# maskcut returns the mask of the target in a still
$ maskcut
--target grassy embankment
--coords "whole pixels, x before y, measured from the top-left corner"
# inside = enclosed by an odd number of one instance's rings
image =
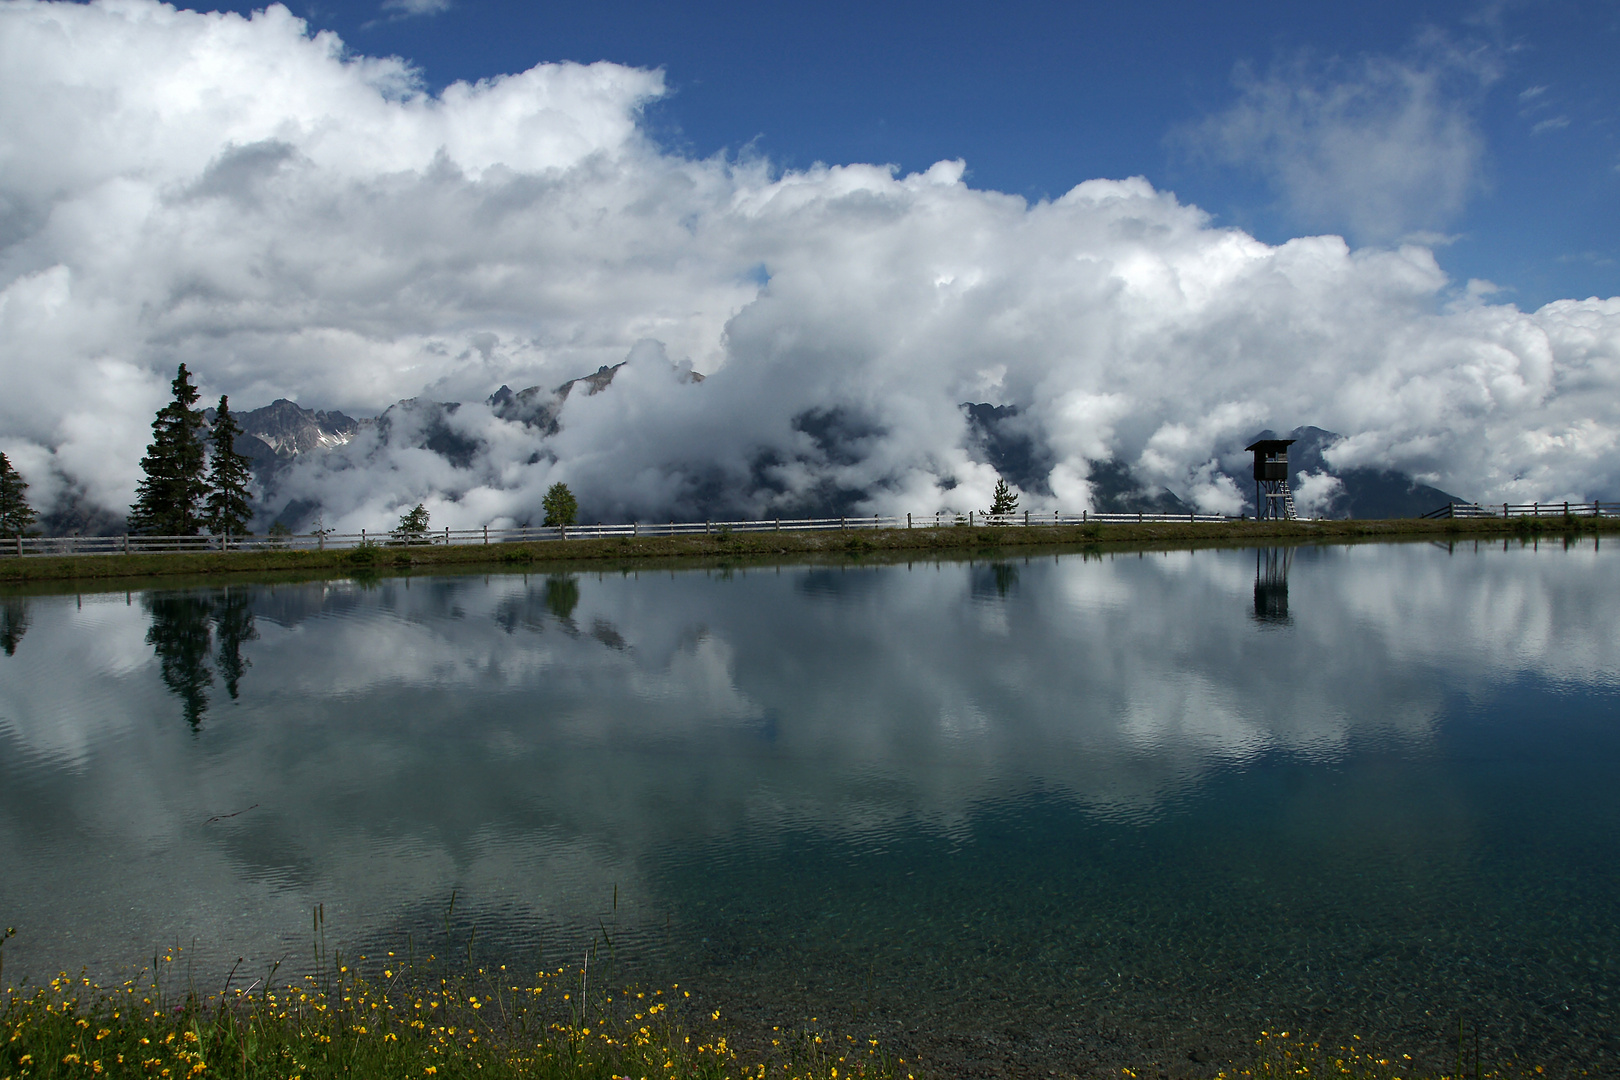
[[[392,952],[379,962],[333,965],[297,984],[268,989],[269,978],[211,996],[167,993],[158,975],[175,961],[172,952],[137,979],[111,990],[63,974],[44,987],[0,990],[0,1080],[77,1080],[100,1077],[151,1080],[423,1080],[517,1080],[865,1080],[932,1080],[935,1071],[888,1053],[874,1041],[802,1028],[755,1033],[741,1051],[723,1029],[720,1012],[704,1013],[685,990],[599,990],[583,968],[557,969],[522,978],[503,967],[466,974],[423,972]],[[1539,1070],[1483,1068],[1459,1047],[1456,1068],[1437,1075],[1414,1071],[1409,1057],[1379,1058],[1356,1044],[1332,1049],[1290,1032],[1262,1032],[1250,1062],[1199,1071],[1219,1079],[1324,1077],[1345,1080],[1454,1080],[1534,1076]],[[1108,1075],[1134,1078],[1165,1074],[1124,1064]]]
[[[535,542],[519,544],[396,547],[387,545],[344,550],[129,554],[0,559],[0,583],[88,580],[158,576],[375,571],[439,567],[512,566],[633,559],[699,559],[1005,550],[1030,546],[1143,544],[1244,545],[1332,541],[1556,536],[1620,531],[1620,518],[1550,517],[1495,519],[1187,523],[1167,522],[1059,526],[832,530],[815,532],[752,532]]]
[[[683,990],[601,992],[582,969],[557,969],[520,977],[502,968],[458,974],[423,971],[391,953],[379,963],[350,965],[340,961],[301,982],[266,990],[268,979],[204,998],[194,991],[171,994],[154,971],[112,990],[64,975],[29,992],[12,988],[0,992],[0,1079],[59,1080],[100,1077],[187,1080],[215,1077],[245,1080],[380,1080],[481,1078],[710,1080],[775,1077],[820,1080],[905,1077],[906,1064],[883,1054],[874,1043],[839,1042],[810,1030],[779,1034],[766,1052],[738,1053],[721,1028],[719,1013],[701,1014]],[[168,972],[174,953],[156,961],[156,972]]]

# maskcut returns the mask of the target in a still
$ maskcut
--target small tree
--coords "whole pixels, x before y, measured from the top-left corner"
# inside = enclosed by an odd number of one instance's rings
[[[145,476],[137,490],[137,498],[129,514],[128,529],[134,534],[195,536],[202,521],[199,505],[207,490],[204,476],[205,452],[201,433],[203,414],[193,407],[199,395],[184,364],[180,365],[172,385],[174,399],[157,413],[153,423],[153,439],[141,464]]]
[[[33,524],[37,516],[26,500],[25,493],[29,486],[10,463],[5,454],[0,453],[0,537],[15,538],[24,535]]]
[[[552,485],[542,500],[542,506],[545,511],[544,526],[567,526],[576,523],[578,511],[577,500],[565,483],[557,482]]]
[[[1011,492],[1005,480],[999,479],[993,494],[993,501],[988,513],[993,516],[1016,513],[1018,497]]]
[[[243,431],[228,410],[228,397],[222,396],[219,401],[211,436],[213,450],[207,481],[209,492],[206,501],[206,522],[210,532],[216,535],[238,535],[246,533],[253,514],[249,499],[250,462],[247,457],[234,451],[234,441]]]
[[[391,531],[391,542],[397,544],[421,544],[426,542],[429,513],[420,502],[410,511],[403,515],[397,527]]]

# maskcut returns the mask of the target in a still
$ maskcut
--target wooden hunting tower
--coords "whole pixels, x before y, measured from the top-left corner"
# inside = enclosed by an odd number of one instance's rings
[[[1296,440],[1286,439],[1260,439],[1245,448],[1254,453],[1254,475],[1257,485],[1257,516],[1259,520],[1293,519],[1297,517],[1294,501],[1288,482],[1289,471],[1287,448]]]

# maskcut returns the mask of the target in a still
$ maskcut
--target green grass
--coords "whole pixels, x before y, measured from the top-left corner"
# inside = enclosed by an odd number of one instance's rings
[[[103,1077],[151,1080],[354,1080],[464,1080],[654,1080],[915,1080],[915,1065],[885,1053],[877,1043],[804,1030],[748,1040],[756,1050],[738,1050],[719,1012],[702,1012],[682,989],[593,992],[582,968],[542,971],[520,980],[503,968],[423,979],[391,954],[365,975],[347,965],[278,989],[243,988],[211,996],[165,994],[156,977],[109,989],[63,975],[32,992],[0,991],[0,1080],[61,1080]],[[1437,1074],[1416,1068],[1408,1055],[1379,1055],[1356,1041],[1327,1047],[1295,1032],[1261,1032],[1251,1062],[1199,1071],[1222,1080],[1323,1077],[1344,1080],[1497,1080],[1539,1076],[1540,1068],[1484,1066],[1460,1039],[1456,1067]],[[1123,1066],[1111,1075],[1137,1080],[1160,1075],[1158,1069]]]
[[[215,552],[9,558],[0,559],[0,583],[77,581],[231,574],[365,574],[416,568],[515,568],[535,565],[651,559],[699,560],[924,553],[952,551],[983,552],[1057,545],[1243,545],[1326,541],[1560,536],[1620,531],[1620,518],[1561,517],[1496,519],[1196,523],[1156,522],[1058,526],[960,527],[802,532],[740,532],[675,536],[551,541],[518,544],[396,547],[376,546],[350,550]]]
[[[362,974],[359,965],[337,964],[326,974],[269,990],[254,985],[210,996],[165,993],[161,974],[174,963],[172,953],[138,979],[110,989],[64,975],[30,992],[13,989],[0,993],[0,1077],[5,1080],[107,1077],[155,1080],[277,1080],[518,1078],[588,1080],[661,1077],[669,1080],[895,1078],[907,1068],[871,1043],[859,1045],[806,1030],[781,1036],[761,1052],[739,1053],[724,1030],[720,1013],[701,1013],[681,989],[600,992],[589,986],[584,969],[542,971],[520,979],[505,968],[427,977],[391,954]]]

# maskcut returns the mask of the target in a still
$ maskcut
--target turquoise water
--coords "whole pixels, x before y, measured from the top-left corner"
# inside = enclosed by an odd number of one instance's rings
[[[455,891],[449,944],[513,966],[569,963],[594,945],[625,977],[683,983],[748,1027],[818,1018],[920,1056],[936,1075],[1049,1075],[1156,1063],[1170,1076],[1243,1052],[1262,1028],[1349,1038],[1449,1065],[1460,1017],[1489,1063],[1519,1057],[1564,1074],[1620,1071],[1620,584],[1614,547],[1574,544],[1414,545],[1026,557],[994,561],[393,579],[0,599],[0,922],[19,927],[6,952],[6,979],[84,968],[108,978],[179,942],[198,983],[308,956],[311,906],[324,904],[329,937],[355,954],[445,939],[445,909]]]

